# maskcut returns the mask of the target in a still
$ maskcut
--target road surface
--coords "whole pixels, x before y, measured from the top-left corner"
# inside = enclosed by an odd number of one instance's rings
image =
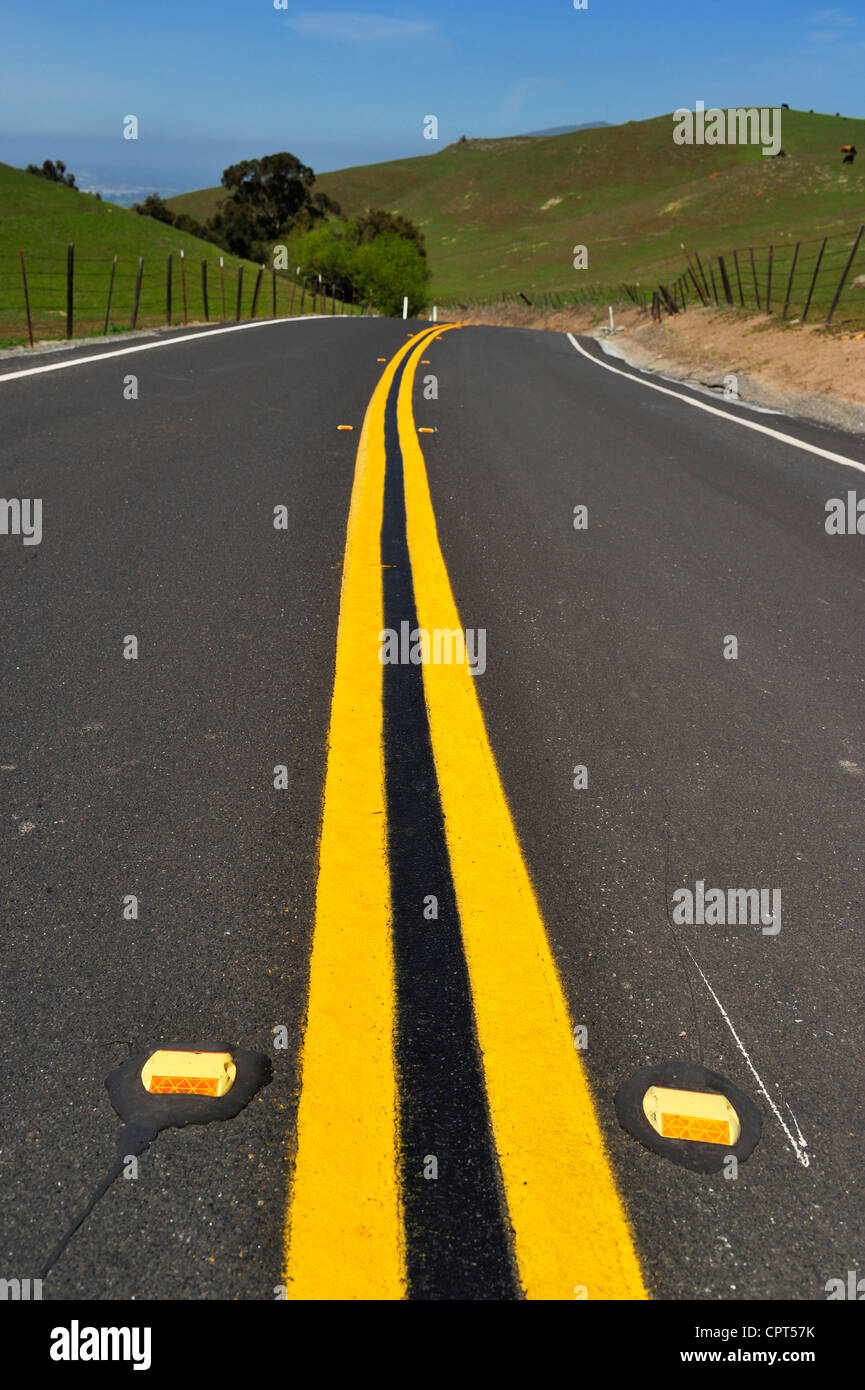
[[[826,1299],[825,1283],[858,1268],[865,1242],[862,994],[865,569],[861,536],[826,534],[826,501],[865,491],[865,441],[652,379],[565,335],[377,320],[321,319],[172,335],[0,363],[2,496],[43,499],[42,542],[2,534],[2,807],[7,866],[3,911],[2,1274],[32,1278],[113,1162],[119,1128],[103,1080],[130,1053],[183,1038],[226,1039],[271,1055],[273,1080],[235,1120],[166,1131],[99,1203],[45,1281],[46,1299],[474,1298]],[[762,1140],[735,1178],[693,1173],[644,1148],[617,1124],[613,1095],[638,1067],[678,1057],[700,1059],[752,1096],[763,1114]],[[673,893],[696,886],[780,890],[781,927],[674,922]],[[467,666],[381,664],[379,632],[405,623],[485,633],[484,661]]]

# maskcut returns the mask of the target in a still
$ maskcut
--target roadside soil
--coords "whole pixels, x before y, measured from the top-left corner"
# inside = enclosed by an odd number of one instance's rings
[[[745,316],[736,311],[698,308],[673,316],[664,315],[660,325],[652,322],[647,312],[634,306],[614,306],[615,330],[610,334],[608,312],[589,305],[553,311],[538,311],[528,306],[494,305],[460,314],[455,311],[439,311],[441,321],[512,326],[593,336],[604,342],[608,352],[637,366],[723,395],[725,377],[735,376],[739,397],[745,402],[865,435],[865,332],[841,325],[830,332],[817,325],[783,324],[764,315]]]

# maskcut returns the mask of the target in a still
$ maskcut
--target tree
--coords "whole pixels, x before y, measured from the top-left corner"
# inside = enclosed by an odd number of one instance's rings
[[[133,203],[131,210],[141,215],[145,215],[170,225],[174,225],[175,215],[160,196],[156,192],[146,197],[143,203]]]
[[[248,236],[251,246],[255,241],[272,244],[292,228],[302,212],[314,217],[324,215],[313,200],[311,191],[315,178],[313,170],[299,161],[293,154],[283,152],[229,166],[223,173],[222,184],[229,192],[229,197],[222,202],[220,215],[231,234]]]
[[[66,174],[66,165],[62,160],[52,161],[46,159],[41,167],[30,163],[26,167],[26,172],[42,177],[50,181],[76,189],[75,175],[71,173]]]
[[[356,254],[359,241],[356,226],[350,222],[326,222],[295,232],[287,242],[289,265],[299,266],[305,279],[320,275],[327,284],[334,287],[339,298],[349,301],[356,286]]]
[[[146,197],[144,202],[133,204],[131,210],[141,215],[149,216],[168,225],[202,239],[212,240],[209,224],[202,224],[185,212],[175,213],[156,192]]]
[[[403,296],[408,296],[410,313],[418,313],[427,302],[427,289],[430,273],[424,257],[415,242],[388,225],[375,236],[363,238],[359,223],[351,221],[329,222],[295,233],[287,242],[291,265],[298,265],[307,280],[320,275],[325,283],[335,287],[338,297],[347,300],[355,294],[363,301],[370,302],[382,315],[397,316],[402,312]]]
[[[389,228],[373,240],[358,247],[355,259],[355,275],[362,298],[370,301],[382,314],[395,317],[402,313],[403,297],[408,296],[410,316],[419,313],[427,303],[430,272],[424,257],[412,241]]]
[[[422,257],[426,258],[426,249],[423,235],[419,227],[413,222],[399,213],[393,213],[378,209],[367,208],[363,214],[356,220],[362,242],[368,243],[387,231],[392,231],[412,242],[416,246]]]
[[[312,195],[312,204],[319,216],[324,217],[331,215],[338,218],[341,214],[341,208],[339,204],[325,192],[320,191]]]
[[[260,220],[254,208],[245,203],[226,198],[220,206],[219,211],[206,223],[206,233],[209,238],[224,249],[242,258],[259,260],[263,259],[266,253]]]

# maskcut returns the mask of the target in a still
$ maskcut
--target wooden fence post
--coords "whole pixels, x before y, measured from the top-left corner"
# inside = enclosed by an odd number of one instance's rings
[[[718,261],[725,297],[727,305],[733,307],[734,303],[731,287],[723,256],[719,255]]]
[[[824,236],[817,258],[804,310],[802,316],[802,323],[806,321],[812,297],[825,248],[828,238]]]
[[[760,297],[755,265],[754,252],[752,247],[749,248],[750,258],[754,288],[756,301],[758,310],[762,307]]]
[[[719,302],[713,266],[712,267],[711,257],[708,261],[712,285],[712,291],[716,306],[719,306]]]
[[[774,248],[771,244],[769,248],[768,265],[767,290],[766,295],[766,313],[768,316],[771,312],[771,295],[772,277]]]
[[[144,261],[143,257],[138,257],[138,263],[133,310],[131,325],[132,330],[136,329],[139,309],[143,270]]]
[[[695,289],[703,307],[707,307],[707,301],[704,296],[703,291],[692,268],[689,265],[689,273]]]
[[[254,319],[256,315],[257,304],[264,271],[263,262],[259,267],[255,283],[252,302],[251,314],[251,318]]]
[[[110,314],[117,258],[116,254],[112,262],[108,293],[106,310],[103,333],[103,337],[107,335],[110,321]]]
[[[272,317],[277,318],[277,289],[276,270],[273,266],[271,271],[272,279]]]
[[[220,256],[221,297],[222,299],[222,321],[225,322],[227,317],[226,304],[225,281],[224,260],[223,256]]]
[[[828,314],[825,322],[827,327],[833,316],[857,251],[861,239],[865,230],[865,224],[861,224],[859,228],[851,249]]]
[[[67,246],[66,304],[66,338],[70,340],[73,336],[73,299],[74,277],[74,244],[70,242]]]
[[[206,259],[202,259],[201,263],[202,283],[202,296],[205,321],[209,323],[209,307],[207,277],[207,263]]]
[[[733,254],[738,286],[741,307],[745,307],[740,269],[739,267],[737,251],[734,250]]]
[[[169,328],[171,326],[172,312],[172,278],[173,256],[170,252],[167,257],[166,280],[166,323]]]
[[[702,279],[706,297],[706,302],[708,303],[710,293],[704,269],[700,258],[699,253],[695,252],[698,268]]]
[[[23,250],[20,250],[20,259],[25,305],[29,343],[31,349],[34,345],[28,287],[27,280],[25,258]]]
[[[236,312],[236,321],[239,322],[241,317],[242,297],[243,264],[238,265],[237,291]]]
[[[783,310],[782,318],[786,320],[790,299],[794,276],[800,245],[798,241],[795,245]]]
[[[184,250],[180,249],[181,282],[182,287],[183,315],[184,327],[188,323],[187,300],[186,278],[185,271],[185,257]]]

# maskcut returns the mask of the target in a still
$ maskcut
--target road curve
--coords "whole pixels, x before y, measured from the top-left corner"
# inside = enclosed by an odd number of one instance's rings
[[[6,1267],[33,1274],[113,1161],[118,1126],[102,1081],[126,1054],[176,1038],[228,1038],[272,1055],[273,1081],[230,1123],[164,1131],[130,1179],[110,1189],[49,1275],[48,1298],[482,1298],[824,1299],[826,1280],[845,1277],[863,1246],[861,1033],[862,683],[863,538],[826,534],[826,502],[858,487],[865,442],[652,379],[563,334],[337,319],[268,324],[39,356],[37,373],[0,363],[4,497],[43,499],[42,542],[0,535],[4,602],[2,795],[8,863],[2,979],[5,1111],[0,1198]],[[749,1093],[763,1113],[762,1140],[736,1177],[695,1174],[643,1148],[616,1123],[614,1092],[638,1067],[676,1057],[699,1059]],[[673,921],[673,894],[693,885],[780,890],[781,929]],[[485,668],[380,662],[379,629],[396,628],[483,630]]]

